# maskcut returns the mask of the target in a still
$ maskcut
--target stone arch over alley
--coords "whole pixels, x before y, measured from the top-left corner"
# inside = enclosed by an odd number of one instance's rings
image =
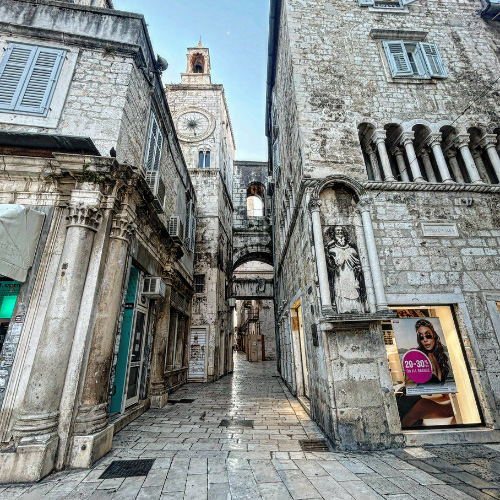
[[[235,162],[234,169],[233,201],[234,205],[233,226],[233,271],[231,297],[236,298],[235,329],[235,336],[237,340],[237,349],[243,351],[249,361],[271,360],[276,358],[275,322],[274,307],[274,280],[272,246],[271,202],[269,196],[268,173],[268,164],[263,162]]]

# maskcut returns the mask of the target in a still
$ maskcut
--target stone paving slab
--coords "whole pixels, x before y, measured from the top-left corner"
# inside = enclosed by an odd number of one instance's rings
[[[161,410],[149,410],[114,436],[112,451],[90,470],[72,470],[56,473],[36,484],[0,485],[0,500],[54,500],[58,499],[155,500],[300,500],[304,499],[347,500],[433,500],[500,499],[500,444],[476,445],[453,445],[357,453],[332,452],[302,452],[299,441],[303,439],[324,439],[323,434],[276,375],[274,362],[250,363],[238,356],[235,361],[235,372],[213,384],[189,384],[176,391],[175,400],[193,399],[193,404],[168,404]],[[155,459],[147,476],[107,479],[100,479],[105,469],[115,460],[131,460],[136,459]],[[218,426],[224,420],[253,420],[253,428]]]

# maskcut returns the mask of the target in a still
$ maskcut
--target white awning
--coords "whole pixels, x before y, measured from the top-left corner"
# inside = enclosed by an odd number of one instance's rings
[[[0,274],[20,282],[25,282],[29,268],[32,266],[45,215],[43,213],[33,210],[21,205],[9,204],[0,204]]]

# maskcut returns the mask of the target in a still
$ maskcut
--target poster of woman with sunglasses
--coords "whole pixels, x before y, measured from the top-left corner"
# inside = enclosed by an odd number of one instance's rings
[[[439,318],[399,318],[391,321],[404,378],[403,383],[396,390],[399,411],[403,427],[411,427],[430,419],[442,419],[454,417],[450,394],[457,392],[456,385],[447,351],[446,342]],[[448,425],[456,423],[449,421]]]

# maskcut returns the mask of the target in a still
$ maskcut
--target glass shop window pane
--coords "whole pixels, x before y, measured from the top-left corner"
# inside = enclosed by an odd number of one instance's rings
[[[482,422],[468,368],[464,357],[462,345],[450,306],[412,306],[410,307],[393,307],[398,313],[398,319],[382,323],[385,344],[391,377],[403,429],[408,428],[417,428],[478,425]]]

